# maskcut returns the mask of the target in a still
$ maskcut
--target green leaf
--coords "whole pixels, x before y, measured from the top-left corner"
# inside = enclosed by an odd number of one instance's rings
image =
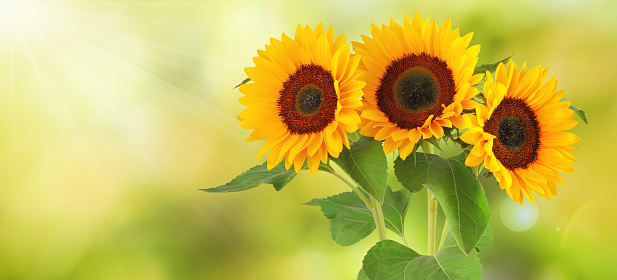
[[[476,252],[481,252],[490,250],[492,246],[492,238],[493,240],[492,233],[493,231],[491,226],[489,225],[483,234],[478,242],[475,247]],[[443,245],[443,247],[454,246],[456,246],[456,241],[452,235],[452,234],[449,230]]]
[[[234,89],[238,88],[238,87],[251,81],[251,79],[249,78],[244,79],[240,84],[239,84],[232,89]]]
[[[388,240],[384,240],[379,242],[369,250],[363,261],[363,269],[367,277],[372,280],[390,280],[431,279],[480,279],[482,275],[482,270],[480,262],[475,251],[467,256],[456,246],[451,246],[443,248],[434,256],[427,256],[421,255],[409,248],[394,241]]]
[[[418,192],[424,188],[423,183],[426,181],[425,174],[421,172],[409,172],[417,167],[414,165],[410,165],[410,163],[416,163],[418,155],[423,155],[423,153],[416,152],[408,156],[406,160],[402,160],[399,156],[394,162],[394,172],[399,182],[407,189],[411,192]]]
[[[381,203],[383,202],[386,189],[387,175],[387,161],[386,156],[383,151],[381,141],[375,141],[371,138],[363,137],[351,145],[351,149],[344,148],[339,157],[332,160],[338,165],[355,181],[359,184],[361,188],[375,198]]]
[[[336,243],[344,246],[348,246],[356,243],[364,238],[374,231],[376,227],[374,221],[371,211],[366,206],[362,200],[354,192],[345,192],[337,195],[321,199],[313,199],[310,203],[317,203],[320,207],[325,217],[330,220],[332,238]]]
[[[500,63],[504,63],[504,64],[513,56],[509,56],[509,57],[495,63],[489,64],[483,64],[476,67],[474,71],[474,75],[477,74],[481,73],[485,73],[486,71],[493,72],[495,71],[499,64]]]
[[[369,235],[375,229],[374,220],[371,212],[360,198],[354,192],[346,192],[338,195],[322,199],[315,198],[310,201],[302,204],[312,206],[320,206],[326,218],[330,219],[332,236],[336,243],[346,246],[354,244]],[[382,207],[382,211],[384,215],[385,226],[400,236],[404,236],[404,218],[411,202],[411,193],[404,189],[394,192],[388,186]]]
[[[588,123],[586,116],[585,111],[581,109],[574,106],[575,105],[570,105],[569,108],[573,110],[579,117],[582,121],[583,120],[587,125]]]
[[[424,185],[435,194],[450,226],[454,237],[462,251],[467,254],[472,251],[487,227],[490,213],[486,196],[482,187],[470,167],[464,166],[465,154],[460,154],[451,158],[445,159],[433,154],[417,153],[416,158],[409,158],[405,161],[399,158],[395,161],[395,173],[404,187],[412,191],[421,189],[420,185]]]
[[[286,185],[297,175],[293,168],[286,170],[283,162],[270,170],[267,170],[267,163],[256,166],[241,174],[226,184],[218,187],[206,189],[200,189],[203,191],[213,193],[220,193],[244,191],[254,188],[262,184],[272,184],[277,191],[282,189]],[[302,169],[306,169],[305,165]]]
[[[202,191],[213,193],[220,193],[244,191],[254,188],[262,184],[272,184],[276,191],[280,191],[284,187],[297,175],[294,168],[286,170],[283,162],[270,170],[267,170],[267,162],[263,163],[263,164],[256,166],[241,174],[226,184],[218,187],[206,189],[199,189]],[[329,172],[332,172],[332,168],[328,165],[321,162],[318,170]],[[306,162],[300,170],[307,170],[308,168]]]
[[[363,269],[362,268],[359,272],[357,279],[358,280],[369,280],[369,279],[366,275]]]
[[[385,197],[384,202],[382,206],[382,210],[384,217],[385,226],[396,233],[400,236],[404,236],[404,219],[410,204],[411,203],[412,193],[404,189],[395,192],[394,193],[388,185]]]

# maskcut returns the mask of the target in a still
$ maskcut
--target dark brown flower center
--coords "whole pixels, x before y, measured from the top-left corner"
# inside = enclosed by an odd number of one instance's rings
[[[306,134],[318,132],[326,128],[335,118],[335,114],[337,106],[337,97],[334,85],[334,80],[330,71],[325,70],[322,66],[314,64],[308,64],[300,66],[292,75],[291,74],[283,84],[277,103],[279,110],[279,114],[290,133],[295,134]]]
[[[498,160],[509,170],[514,170],[520,168],[526,168],[532,163],[536,161],[540,144],[540,127],[534,112],[522,99],[506,98],[495,108],[490,118],[485,123],[484,130],[493,135],[497,136],[494,142],[492,150]]]
[[[377,103],[380,110],[388,117],[391,122],[404,129],[410,129],[422,126],[430,115],[439,116],[443,110],[442,104],[448,105],[452,103],[456,92],[452,71],[445,62],[436,57],[423,53],[418,55],[414,54],[409,54],[391,62],[388,66],[380,81],[380,85],[376,91]]]
[[[300,114],[305,115],[310,115],[316,112],[320,107],[322,101],[323,93],[318,87],[312,84],[309,84],[300,89],[297,95],[296,106]]]
[[[504,147],[511,151],[516,151],[520,149],[525,142],[526,136],[525,128],[520,119],[513,117],[507,117],[502,119],[498,126],[498,140],[502,143]]]
[[[439,87],[435,76],[430,72],[424,68],[420,67],[413,67],[400,75],[394,85],[394,94],[399,106],[412,113],[421,111],[432,107],[437,99],[439,92]]]

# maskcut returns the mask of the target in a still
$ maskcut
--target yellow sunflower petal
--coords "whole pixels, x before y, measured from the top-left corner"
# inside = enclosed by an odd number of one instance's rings
[[[472,33],[461,37],[458,29],[453,29],[449,18],[440,26],[428,16],[424,21],[417,12],[411,20],[407,14],[401,26],[391,19],[388,25],[378,26],[372,23],[370,29],[371,37],[361,35],[363,43],[352,42],[355,52],[361,56],[362,64],[366,71],[357,78],[366,83],[361,116],[360,133],[384,141],[384,148],[387,153],[394,147],[398,147],[400,155],[407,154],[419,140],[433,137],[440,138],[444,135],[444,127],[466,128],[466,121],[461,115],[465,106],[476,105],[470,101],[479,91],[472,87],[482,80],[483,74],[473,75],[473,71],[478,60],[479,46],[468,47],[471,41]],[[438,93],[449,96],[441,100],[453,100],[446,104],[441,104],[421,106],[422,98],[415,99],[412,87],[405,87],[404,83],[410,82],[414,79],[428,79],[427,82],[441,87]]]
[[[315,175],[318,169],[320,164],[320,160],[318,155],[315,155],[311,156],[307,156],[307,164],[310,172],[314,175]]]
[[[344,145],[350,147],[345,131],[353,132],[358,129],[358,124],[362,121],[356,109],[362,107],[363,88],[367,83],[355,80],[361,73],[359,65],[361,57],[357,55],[351,55],[343,34],[334,40],[334,32],[332,27],[325,29],[322,23],[313,30],[308,26],[303,27],[298,25],[293,39],[283,33],[280,40],[272,38],[264,51],[258,51],[258,56],[254,58],[255,67],[246,68],[245,72],[253,82],[240,86],[240,90],[244,95],[239,101],[248,107],[237,116],[242,127],[254,130],[246,141],[267,140],[258,153],[259,157],[269,151],[267,167],[272,168],[283,160],[286,168],[294,167],[297,173],[306,161],[311,172],[315,173],[320,161],[327,162],[328,156],[338,157]]]
[[[519,72],[515,63],[511,60],[506,67],[503,63],[498,66],[494,76],[487,71],[484,89],[485,105],[476,105],[476,117],[465,115],[465,123],[470,129],[461,136],[461,140],[474,145],[467,159],[470,163],[480,163],[480,156],[484,156],[484,166],[496,175],[502,189],[506,189],[512,199],[522,204],[524,194],[532,203],[535,202],[534,193],[548,199],[557,194],[556,183],[566,184],[557,171],[572,172],[572,163],[576,159],[568,151],[575,149],[572,145],[580,140],[579,136],[563,131],[572,128],[578,123],[572,119],[573,115],[568,102],[561,100],[565,92],[556,90],[557,81],[553,78],[545,82],[547,68],[535,67],[527,72],[525,63]]]
[[[483,156],[478,156],[470,154],[466,157],[465,164],[465,165],[473,167],[474,166],[480,165],[483,162],[484,158]]]
[[[416,144],[408,139],[403,139],[401,145],[399,149],[399,155],[401,158],[401,159],[405,160],[408,155],[412,153],[411,152],[413,149],[415,145]]]
[[[478,127],[474,127],[463,133],[460,137],[460,139],[469,144],[475,144],[482,139],[482,135],[483,131],[482,128]]]

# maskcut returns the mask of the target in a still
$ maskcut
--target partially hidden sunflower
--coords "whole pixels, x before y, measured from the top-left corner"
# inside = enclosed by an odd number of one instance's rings
[[[381,30],[376,25],[371,26],[372,38],[362,35],[363,43],[352,42],[355,52],[362,56],[362,67],[367,71],[359,78],[366,82],[362,113],[362,121],[360,133],[378,140],[384,140],[383,150],[387,154],[399,149],[400,158],[405,159],[419,140],[433,137],[440,138],[444,135],[443,127],[465,127],[465,122],[461,115],[462,110],[473,108],[474,103],[471,99],[479,92],[473,86],[482,79],[483,74],[473,74],[477,62],[480,49],[479,45],[468,47],[472,38],[472,32],[461,37],[458,29],[452,30],[450,18],[439,27],[435,21],[431,22],[429,17],[424,22],[417,12],[411,21],[406,14],[403,27],[391,20],[390,26],[383,25]]]
[[[258,50],[258,56],[253,59],[256,66],[245,68],[245,72],[254,83],[242,84],[239,89],[245,95],[238,101],[248,107],[238,115],[242,127],[253,130],[247,141],[267,140],[258,153],[257,159],[270,150],[267,159],[267,169],[271,169],[284,160],[286,169],[293,165],[298,173],[306,160],[309,170],[315,174],[321,162],[327,163],[328,155],[338,157],[344,145],[350,147],[346,132],[355,132],[361,120],[358,109],[362,106],[361,100],[365,83],[357,80],[360,57],[350,54],[350,47],[343,34],[335,40],[332,26],[326,32],[323,25],[319,24],[314,31],[308,26],[304,27],[298,25],[294,40],[283,33],[281,41],[271,38],[270,45],[265,45],[265,51]]]
[[[523,204],[523,193],[531,202],[535,203],[533,192],[547,199],[558,194],[556,183],[566,184],[557,171],[569,173],[573,172],[572,162],[576,160],[568,151],[579,149],[570,145],[581,140],[577,135],[563,131],[573,128],[578,122],[573,119],[573,110],[569,109],[570,102],[562,101],[565,91],[556,91],[557,82],[554,77],[544,82],[549,68],[538,66],[527,72],[525,63],[519,73],[515,63],[511,60],[506,68],[502,62],[497,68],[494,79],[488,71],[483,93],[487,104],[476,103],[476,115],[467,114],[465,117],[470,128],[460,138],[467,143],[474,145],[466,160],[467,166],[476,166],[484,162],[484,166],[494,174],[502,189],[506,189],[507,193],[513,200]]]

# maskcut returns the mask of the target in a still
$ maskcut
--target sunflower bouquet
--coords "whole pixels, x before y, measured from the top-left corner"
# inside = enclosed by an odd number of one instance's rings
[[[248,77],[238,88],[245,95],[238,101],[247,107],[238,117],[242,127],[253,130],[246,141],[265,141],[257,157],[269,152],[265,163],[254,167],[222,186],[204,190],[213,193],[242,191],[270,183],[279,191],[300,172],[307,169],[313,174],[320,170],[334,175],[350,187],[350,191],[325,198],[313,199],[305,204],[318,206],[330,221],[332,238],[340,245],[352,245],[376,231],[380,240],[366,253],[358,279],[480,279],[482,274],[478,252],[490,249],[492,240],[487,199],[479,178],[492,176],[514,201],[523,204],[523,196],[535,204],[534,193],[547,199],[557,194],[557,183],[566,184],[558,172],[572,172],[574,157],[569,153],[580,138],[566,131],[576,126],[575,113],[586,122],[584,112],[563,99],[565,92],[557,89],[557,81],[553,78],[546,80],[548,69],[538,66],[528,70],[524,63],[520,68],[509,58],[493,64],[477,65],[480,45],[470,46],[472,33],[461,36],[458,29],[453,30],[449,18],[441,26],[428,18],[424,21],[417,12],[412,20],[406,15],[402,26],[391,20],[389,25],[371,26],[371,36],[362,36],[362,42],[352,42],[353,54],[343,34],[335,38],[332,26],[327,31],[321,23],[314,29],[298,26],[293,39],[283,33],[280,40],[274,39],[253,59],[255,66],[244,69]],[[425,188],[428,195],[428,247],[426,256],[418,253],[405,240],[404,221],[413,194]],[[387,183],[389,154],[394,154],[393,171],[403,188],[395,191]],[[443,157],[438,154],[442,141],[451,141],[461,149],[458,155]],[[445,215],[442,236],[436,238],[439,206]],[[397,235],[400,242],[388,239],[386,228]]]

